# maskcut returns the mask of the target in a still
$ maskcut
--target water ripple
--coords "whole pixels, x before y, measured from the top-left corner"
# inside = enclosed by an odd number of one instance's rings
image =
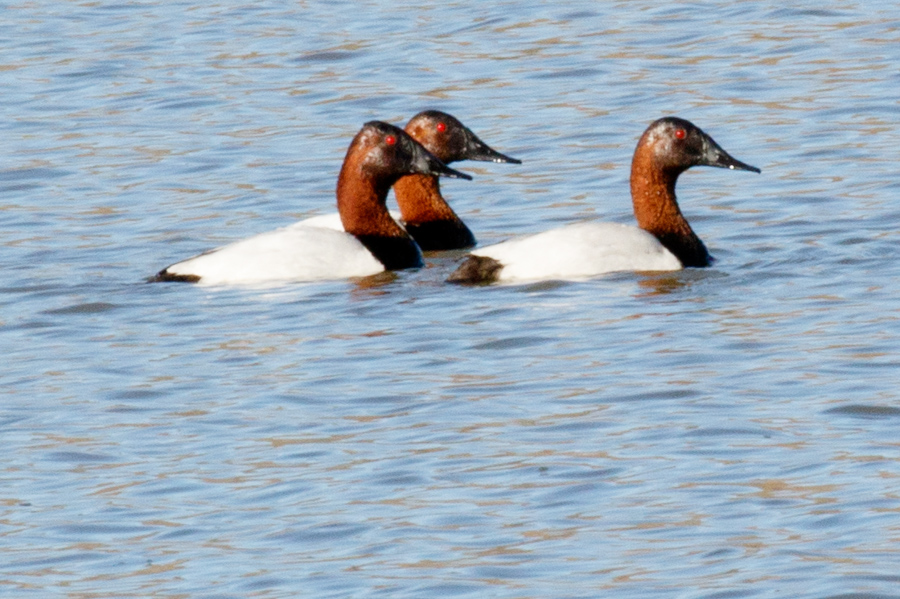
[[[0,472],[0,586],[14,595],[243,597],[249,595],[340,597],[714,597],[884,598],[896,596],[898,355],[896,122],[897,8],[893,6],[653,3],[397,3],[184,4],[144,3],[20,4],[5,9],[3,133],[5,162],[0,172],[2,427],[5,456]],[[145,278],[179,258],[335,208],[334,185],[347,144],[362,122],[376,118],[400,124],[426,107],[452,111],[492,146],[525,160],[519,168],[464,163],[476,180],[443,182],[441,188],[483,244],[588,218],[632,223],[628,178],[634,143],[649,122],[668,113],[692,119],[734,155],[764,169],[759,177],[694,168],[679,181],[680,207],[718,260],[712,268],[660,274],[621,273],[586,281],[472,289],[443,284],[465,252],[427,255],[427,268],[360,280],[260,289],[220,289],[144,284]]]

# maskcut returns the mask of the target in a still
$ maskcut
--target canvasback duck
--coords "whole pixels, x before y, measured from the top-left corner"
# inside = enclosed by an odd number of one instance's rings
[[[468,248],[476,245],[475,237],[442,196],[437,175],[411,174],[400,178],[393,187],[400,213],[394,217],[401,220],[406,229],[423,251],[433,251]],[[463,160],[486,161],[501,163],[521,164],[520,160],[505,155],[491,148],[468,128],[452,115],[436,110],[427,110],[417,114],[405,125],[405,131],[428,150],[446,164]],[[327,214],[300,221],[309,225],[340,228],[340,221],[335,214]]]
[[[441,194],[438,177],[422,174],[413,174],[402,177],[394,186],[394,193],[406,228],[424,251],[458,249],[473,247],[476,242],[474,235],[451,208]],[[484,161],[503,163],[521,164],[520,160],[504,155],[490,147],[452,115],[434,110],[420,112],[408,122],[404,130],[446,164],[463,160]]]
[[[447,280],[456,283],[514,282],[554,279],[579,279],[616,271],[669,271],[689,267],[704,267],[711,264],[712,258],[681,212],[676,200],[675,187],[679,175],[690,167],[702,165],[760,173],[760,169],[736,160],[726,152],[708,135],[687,120],[668,116],[652,123],[640,138],[633,157],[630,182],[634,213],[639,227],[613,223],[583,222],[475,250]]]
[[[343,225],[343,231],[320,227],[293,225],[245,239],[165,268],[150,280],[199,282],[207,284],[262,284],[283,281],[301,281],[331,279],[372,275],[382,271],[419,267],[423,264],[421,250],[403,228],[391,218],[385,204],[389,188],[402,176],[410,173],[471,179],[468,175],[448,167],[402,130],[386,123],[374,121],[365,124],[350,144],[339,175],[336,192],[338,209]]]

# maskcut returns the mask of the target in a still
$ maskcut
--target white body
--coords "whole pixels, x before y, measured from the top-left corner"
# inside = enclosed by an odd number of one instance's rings
[[[669,271],[682,269],[682,263],[651,234],[635,226],[605,222],[584,222],[570,225],[529,236],[504,242],[472,251],[474,255],[490,257],[500,262],[503,266],[499,273],[499,282],[511,282],[558,279],[565,280],[582,279],[610,272],[625,271]]]
[[[308,281],[367,276],[384,271],[384,267],[358,239],[340,229],[312,226],[305,221],[248,238],[169,266],[165,271],[175,274],[200,276],[200,284],[262,284],[286,281]]]
[[[335,212],[311,217],[298,222],[290,226],[304,226],[325,228],[340,231],[345,231],[339,213]],[[396,222],[402,226],[400,212],[390,211],[390,215]]]

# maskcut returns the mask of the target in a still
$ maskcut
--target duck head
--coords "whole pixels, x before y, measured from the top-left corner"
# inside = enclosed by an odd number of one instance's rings
[[[676,175],[693,166],[708,166],[761,173],[760,169],[737,160],[720,147],[712,138],[698,127],[687,120],[676,117],[665,117],[654,122],[648,127],[638,144],[636,156],[640,154],[649,155],[657,168]]]
[[[486,161],[498,163],[522,164],[520,160],[505,155],[491,148],[468,128],[452,115],[436,110],[422,111],[412,118],[404,129],[442,161],[448,163],[463,160]]]
[[[419,174],[471,180],[471,176],[449,167],[400,128],[380,121],[367,122],[351,143],[346,162],[355,165],[362,174],[388,181],[390,186],[400,177],[407,174]]]

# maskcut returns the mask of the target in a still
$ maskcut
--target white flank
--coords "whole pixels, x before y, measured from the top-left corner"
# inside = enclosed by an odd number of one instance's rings
[[[499,274],[499,281],[511,282],[555,279],[570,280],[582,279],[610,272],[625,271],[669,271],[682,269],[681,262],[651,234],[637,227],[617,223],[599,222],[585,222],[567,226],[525,237],[474,250],[472,254],[494,258],[504,265]]]
[[[303,225],[302,222],[242,240],[170,266],[166,269],[168,273],[200,276],[200,284],[260,284],[285,281],[311,281],[366,276],[382,272],[384,267],[355,237],[340,230]]]

